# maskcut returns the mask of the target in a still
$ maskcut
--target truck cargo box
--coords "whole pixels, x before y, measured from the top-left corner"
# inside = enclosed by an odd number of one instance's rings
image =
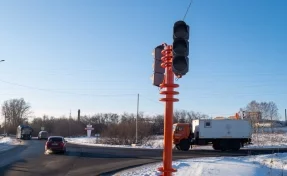
[[[192,123],[192,132],[193,132],[195,136],[193,137],[200,139],[215,139],[219,138],[238,139],[251,138],[252,132],[252,128],[250,122],[246,120],[223,119],[221,120],[207,119],[201,120],[193,120]]]

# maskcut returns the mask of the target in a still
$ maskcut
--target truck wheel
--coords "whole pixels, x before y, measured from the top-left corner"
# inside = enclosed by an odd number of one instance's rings
[[[213,149],[216,150],[220,150],[220,144],[218,142],[214,142],[212,145]]]
[[[239,141],[233,141],[231,146],[231,150],[236,151],[240,150],[241,146],[241,142]]]
[[[220,140],[219,145],[221,151],[225,151],[229,150],[229,141],[227,140]]]
[[[182,140],[181,140],[179,145],[181,150],[186,151],[188,151],[190,147],[190,143],[188,139],[184,139]]]

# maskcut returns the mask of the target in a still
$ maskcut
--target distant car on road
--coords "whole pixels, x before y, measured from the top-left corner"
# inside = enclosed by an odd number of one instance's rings
[[[66,142],[64,138],[65,137],[59,136],[50,136],[47,141],[45,145],[45,151],[50,150],[48,151],[56,152],[65,153],[66,151]]]
[[[40,131],[38,135],[38,139],[40,140],[43,139],[47,140],[49,136],[48,132],[46,131]]]

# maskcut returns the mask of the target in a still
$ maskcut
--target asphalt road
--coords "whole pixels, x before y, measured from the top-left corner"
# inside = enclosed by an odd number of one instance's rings
[[[83,175],[87,176],[106,175],[111,175],[111,173],[132,167],[154,162],[162,162],[162,150],[156,149],[141,149],[123,148],[101,147],[83,146],[81,145],[67,144],[67,154],[44,154],[44,147],[45,141],[31,140],[29,141],[24,141],[21,145],[6,152],[0,153],[0,176],[52,176],[76,176]],[[181,151],[173,151],[174,159],[182,159],[202,157],[231,156],[242,156],[250,154],[263,154],[278,152],[277,150],[273,151],[268,149],[262,150],[259,149],[255,150],[241,150],[235,153],[227,152],[219,152],[212,150],[191,150],[187,152]],[[287,149],[278,151],[281,152],[287,152]]]

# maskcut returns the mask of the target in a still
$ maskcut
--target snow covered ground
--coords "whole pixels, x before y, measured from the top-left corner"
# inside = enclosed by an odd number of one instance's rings
[[[8,137],[3,137],[5,138],[0,138],[0,152],[3,152],[8,150],[14,147],[19,144],[19,141],[16,139],[15,139]]]
[[[282,154],[262,155],[257,156],[237,157],[218,157],[195,159],[183,160],[173,161],[173,168],[177,169],[177,172],[173,175],[180,176],[228,176],[226,175],[235,176],[287,176],[287,153],[280,153]],[[158,167],[162,166],[162,163],[146,165],[139,167],[123,171],[114,175],[116,176],[156,176],[160,174],[157,170]]]
[[[244,147],[246,148],[287,148],[287,133],[277,134],[270,133],[272,134],[265,133],[261,134],[260,134],[261,133],[257,134],[253,134],[252,137],[252,143],[254,144],[247,146]]]
[[[129,148],[134,147],[132,148],[137,148],[154,149],[162,149],[163,147],[163,141],[162,139],[158,139],[150,140],[143,144],[139,146],[123,145],[116,145],[102,144],[103,139],[94,137],[89,137],[91,138],[85,137],[78,137],[76,138],[65,138],[69,143],[80,144],[88,145],[93,146],[113,147],[118,147]]]

